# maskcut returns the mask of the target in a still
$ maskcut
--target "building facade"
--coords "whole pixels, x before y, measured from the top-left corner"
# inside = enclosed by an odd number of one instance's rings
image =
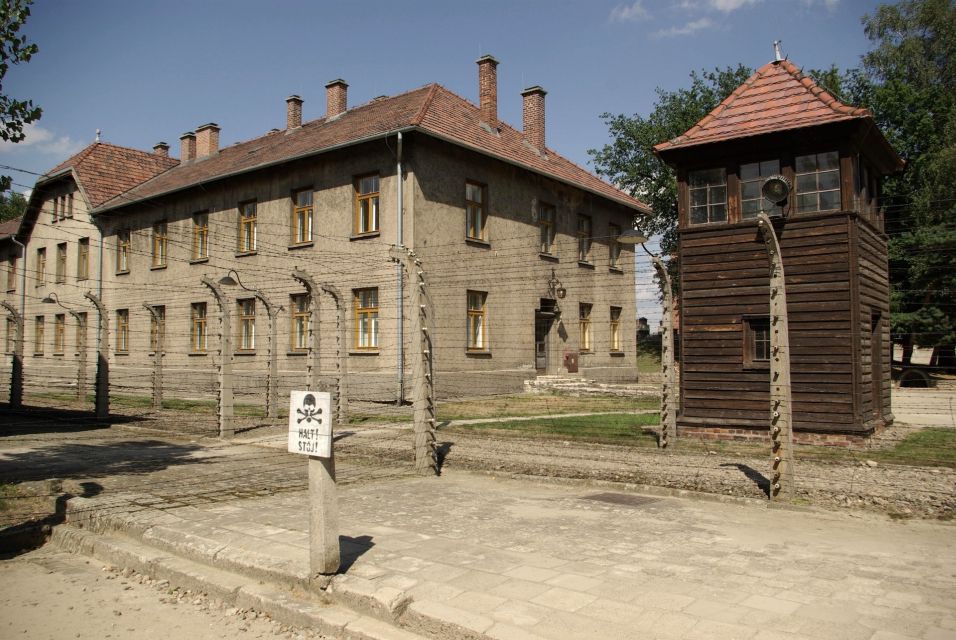
[[[148,167],[101,201],[91,201],[83,186],[126,171],[120,164],[93,177],[73,170],[74,216],[60,221],[55,184],[40,183],[19,233],[27,243],[26,379],[66,381],[76,365],[67,327],[59,333],[61,308],[41,301],[54,291],[64,305],[96,315],[81,293],[97,287],[110,316],[110,358],[114,389],[142,392],[148,390],[158,333],[162,333],[167,396],[196,397],[214,388],[222,338],[220,307],[210,288],[231,271],[241,286],[224,286],[237,397],[261,395],[270,358],[276,355],[281,391],[305,384],[312,328],[319,334],[319,372],[331,374],[339,357],[347,358],[349,398],[385,401],[410,394],[411,291],[418,275],[395,261],[397,245],[409,248],[419,260],[432,321],[436,389],[440,395],[478,395],[520,389],[524,379],[576,369],[583,375],[604,380],[629,380],[635,372],[635,317],[633,252],[614,239],[648,208],[544,146],[544,91],[536,86],[523,93],[525,116],[521,132],[497,120],[496,60],[488,56],[479,60],[479,105],[474,105],[436,84],[348,109],[346,84],[339,79],[326,85],[326,116],[303,123],[303,101],[295,95],[286,100],[286,129],[219,149],[219,127],[212,122],[182,136],[180,160],[170,159],[165,144],[132,161]],[[338,299],[309,295],[295,271],[339,292]],[[345,317],[346,345],[335,340],[338,313]],[[60,246],[66,242],[68,268],[60,275]],[[90,269],[80,278],[81,253],[89,257]],[[309,326],[314,304],[318,306],[318,326]],[[87,346],[96,335],[87,326]]]

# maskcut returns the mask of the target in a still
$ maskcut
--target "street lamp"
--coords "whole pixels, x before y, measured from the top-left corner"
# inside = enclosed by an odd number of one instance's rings
[[[648,250],[645,244],[649,238],[635,229],[628,229],[618,236],[617,241],[622,244],[639,245],[650,257],[662,284],[663,293],[662,342],[661,359],[662,379],[661,430],[659,441],[660,448],[667,448],[670,439],[676,439],[677,385],[675,370],[673,330],[673,307],[671,281],[666,267],[659,257]]]

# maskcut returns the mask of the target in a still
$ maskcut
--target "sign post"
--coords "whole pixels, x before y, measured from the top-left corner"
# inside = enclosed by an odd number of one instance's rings
[[[332,437],[333,418],[330,392],[292,391],[290,395],[288,451],[309,456],[310,558],[310,576],[335,574],[340,567],[340,556],[338,510]]]

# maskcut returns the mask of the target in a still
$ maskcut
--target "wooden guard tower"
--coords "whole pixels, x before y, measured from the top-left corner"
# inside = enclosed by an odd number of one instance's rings
[[[887,245],[879,199],[879,178],[902,168],[902,162],[875,125],[869,111],[843,104],[784,59],[766,64],[688,132],[655,148],[659,156],[677,171],[679,188],[681,377],[681,409],[678,419],[678,432],[713,437],[763,436],[768,428],[770,339],[768,262],[764,242],[757,230],[757,216],[764,212],[774,221],[784,265],[789,329],[794,432],[796,440],[841,443],[872,432],[891,422],[889,307]],[[778,204],[764,197],[763,185],[772,176],[781,176],[790,193]]]

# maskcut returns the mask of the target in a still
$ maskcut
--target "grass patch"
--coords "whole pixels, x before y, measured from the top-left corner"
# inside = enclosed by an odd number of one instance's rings
[[[217,409],[217,402],[213,400],[192,400],[176,398],[165,398],[162,403],[162,408],[168,410],[215,414]],[[148,396],[118,395],[113,394],[109,399],[111,406],[119,408],[142,409],[152,408],[152,398]],[[84,402],[77,398],[75,393],[53,392],[31,393],[30,398],[55,401],[70,406],[78,406]],[[267,414],[263,406],[238,403],[234,405],[234,412],[236,416],[263,417]],[[95,402],[95,394],[88,394],[85,403],[92,406]]]
[[[348,423],[359,425],[370,423],[406,423],[413,421],[413,416],[410,411],[404,414],[396,413],[353,412],[348,412]]]
[[[652,397],[625,398],[613,396],[574,396],[557,393],[528,394],[492,397],[472,400],[442,402],[437,406],[440,420],[463,420],[487,418],[519,417],[576,413],[606,413],[616,411],[626,412],[642,409],[659,409],[660,399]]]
[[[639,351],[637,355],[636,367],[639,373],[661,373],[661,357],[659,353],[649,353],[645,351]]]
[[[525,437],[558,437],[566,439],[594,442],[608,442],[641,446],[656,446],[656,434],[645,431],[644,427],[659,425],[659,414],[604,414],[575,417],[553,418],[539,418],[527,420],[502,420],[476,424],[456,425],[450,430],[486,430],[505,431]]]
[[[872,451],[868,458],[878,461],[896,464],[902,464],[920,466],[933,466],[956,467],[956,430],[949,429],[927,428],[910,434],[891,449],[879,450]]]

